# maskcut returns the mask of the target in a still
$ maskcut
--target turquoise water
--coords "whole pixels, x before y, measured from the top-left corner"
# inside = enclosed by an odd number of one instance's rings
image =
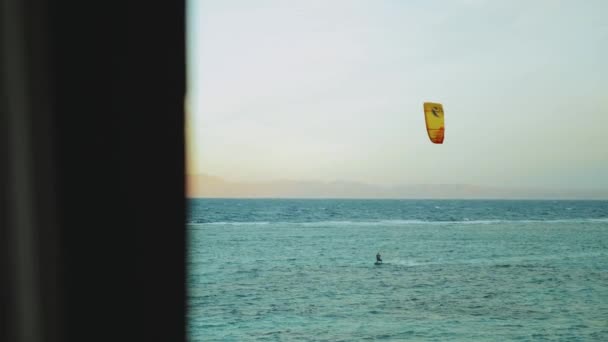
[[[191,341],[349,341],[370,340],[463,341],[552,340],[575,341],[608,341],[608,202],[596,201],[400,201],[364,200],[191,200],[189,218],[188,334]],[[375,253],[382,253],[384,265],[374,266]]]

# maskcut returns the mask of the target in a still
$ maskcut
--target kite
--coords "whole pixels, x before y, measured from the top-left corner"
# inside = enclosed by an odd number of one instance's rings
[[[433,143],[438,144],[442,144],[444,140],[444,133],[445,129],[444,120],[444,113],[442,105],[438,103],[424,102],[424,109],[427,132],[430,139]]]

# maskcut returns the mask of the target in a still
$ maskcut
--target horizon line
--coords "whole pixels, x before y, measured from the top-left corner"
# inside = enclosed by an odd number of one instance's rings
[[[285,182],[318,183],[328,184],[335,183],[353,183],[359,185],[387,188],[419,186],[460,186],[484,188],[496,190],[519,191],[525,190],[530,191],[585,192],[600,193],[604,193],[608,200],[608,188],[593,189],[585,188],[569,188],[547,187],[542,187],[520,186],[514,187],[495,185],[487,185],[468,183],[400,183],[386,184],[370,183],[362,181],[352,180],[334,180],[292,179],[279,179],[253,180],[235,180],[206,173],[186,173],[184,178],[200,176],[220,179],[226,183],[257,184]],[[396,199],[405,197],[385,197],[388,199],[394,198]],[[376,197],[369,197],[372,199]],[[494,197],[487,197],[490,199]]]
[[[469,198],[461,197],[455,197],[451,198],[447,197],[431,197],[427,198],[401,197],[311,197],[289,197],[267,196],[233,197],[224,197],[186,196],[185,198],[189,200],[194,199],[199,199],[212,200],[216,199],[221,200],[258,200],[262,199],[269,200],[408,200],[415,201],[438,200],[443,200],[448,201],[452,200],[463,201],[544,201],[608,201],[608,197],[604,198],[574,198],[560,197],[562,198],[544,197],[520,197],[473,197]]]

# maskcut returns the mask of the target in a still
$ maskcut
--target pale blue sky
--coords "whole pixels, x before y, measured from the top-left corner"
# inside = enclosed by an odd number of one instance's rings
[[[608,1],[509,0],[381,1],[198,1],[188,1],[188,55],[190,131],[190,173],[202,172],[235,180],[254,181],[280,179],[309,180],[346,180],[379,184],[454,183],[484,185],[557,187],[562,188],[608,188],[608,140],[603,136],[608,127]],[[432,145],[426,134],[422,104],[426,101],[442,102],[445,110],[446,129],[444,145]]]

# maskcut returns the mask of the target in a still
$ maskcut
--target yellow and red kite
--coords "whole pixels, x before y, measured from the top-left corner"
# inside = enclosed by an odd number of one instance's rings
[[[427,132],[430,139],[433,143],[438,144],[442,144],[444,139],[445,124],[444,123],[444,113],[442,105],[438,103],[424,102],[424,109]]]

